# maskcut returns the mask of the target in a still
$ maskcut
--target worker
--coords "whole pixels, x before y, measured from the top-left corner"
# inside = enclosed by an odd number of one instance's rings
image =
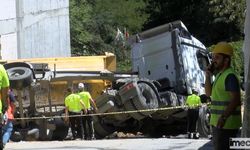
[[[97,112],[97,107],[95,102],[92,98],[89,92],[85,91],[84,90],[84,85],[83,83],[79,83],[78,85],[79,91],[79,93],[78,93],[81,98],[81,99],[85,105],[87,109],[87,114],[94,114],[92,113]],[[86,116],[82,117],[83,122],[84,134],[85,139],[90,140],[96,139],[95,138],[94,126],[93,121],[93,116],[89,115],[90,116]]]
[[[13,130],[14,113],[15,111],[15,103],[16,101],[15,96],[12,90],[10,88],[8,96],[9,97],[8,100],[8,108],[4,115],[5,115],[5,117],[3,129],[3,146],[7,145],[6,144],[9,140]]]
[[[205,90],[207,96],[211,96],[211,114],[210,123],[212,127],[212,137],[214,148],[214,150],[229,149],[230,139],[236,137],[239,130],[242,124],[241,119],[241,113],[240,109],[241,103],[241,98],[239,80],[234,70],[230,67],[231,59],[233,55],[233,47],[226,42],[219,42],[212,51],[212,64],[208,66],[206,71]],[[215,80],[211,83],[211,76],[215,75]],[[214,69],[211,69],[211,66],[213,66]],[[214,71],[216,74],[213,74]]]
[[[75,139],[79,138],[83,139],[83,129],[81,116],[82,114],[82,109],[84,109],[86,113],[86,108],[84,104],[80,102],[80,96],[76,94],[74,94],[72,88],[68,88],[67,91],[67,96],[65,99],[65,122],[68,123],[69,121],[70,125],[73,139]]]
[[[3,118],[3,112],[5,112],[6,111],[8,107],[8,103],[7,101],[8,97],[8,93],[9,85],[10,85],[8,76],[6,71],[4,67],[0,63],[0,99],[1,97],[0,104],[0,120],[1,118],[0,125],[0,149],[3,149],[3,145],[4,147],[2,140],[3,142],[2,137],[3,120],[2,120]]]
[[[188,96],[186,101],[186,105],[188,105],[187,120],[188,124],[187,126],[188,138],[189,138],[193,139],[191,138],[198,139],[199,137],[199,133],[197,131],[197,122],[199,115],[199,107],[197,107],[201,105],[201,100],[199,96],[197,95],[198,93],[197,89],[193,89],[192,91],[192,95],[190,95]]]

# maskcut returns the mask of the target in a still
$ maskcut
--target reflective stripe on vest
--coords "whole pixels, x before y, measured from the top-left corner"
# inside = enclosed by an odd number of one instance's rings
[[[224,110],[211,109],[210,112],[213,114],[222,115],[224,112]],[[241,111],[239,110],[237,110],[231,113],[233,114],[230,115],[240,115]]]
[[[211,99],[212,99],[211,106],[211,114],[210,123],[211,125],[216,126],[219,118],[224,112],[229,103],[231,98],[229,92],[225,90],[225,82],[226,78],[229,74],[233,74],[236,76],[232,68],[229,68],[224,71],[224,72],[216,74],[215,81],[213,84]],[[238,106],[236,110],[228,117],[223,128],[226,129],[238,129],[241,125],[241,117],[240,106]]]
[[[91,97],[90,93],[86,91],[83,91],[77,94],[81,97],[82,102],[85,104],[86,109],[90,109],[91,108],[90,101]]]

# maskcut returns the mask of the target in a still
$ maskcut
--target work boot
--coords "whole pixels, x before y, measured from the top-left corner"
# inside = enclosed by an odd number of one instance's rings
[[[193,139],[193,135],[194,137],[193,133],[188,133],[188,137],[189,139]]]
[[[93,136],[92,134],[91,140],[95,140],[96,139],[94,134]]]
[[[194,137],[193,138],[195,139],[199,139],[199,133],[197,131],[195,134],[194,132]]]

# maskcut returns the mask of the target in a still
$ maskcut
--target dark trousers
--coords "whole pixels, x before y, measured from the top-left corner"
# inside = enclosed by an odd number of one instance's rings
[[[221,129],[216,127],[212,127],[212,132],[213,138],[212,136],[213,145],[215,150],[229,150],[230,144],[229,140],[231,139],[229,138],[232,138],[236,137],[239,130],[237,129]]]
[[[91,139],[95,138],[94,130],[93,117],[91,116],[83,116],[82,119],[84,131],[84,138],[87,139]],[[92,114],[92,111],[89,110],[88,109],[87,114]]]
[[[188,123],[187,128],[187,132],[192,133],[196,132],[197,128],[196,129],[198,117],[199,117],[199,109],[197,108],[195,109],[188,109],[187,115]]]
[[[73,139],[79,138],[83,138],[83,134],[82,123],[81,116],[77,117],[69,117],[70,125],[72,133]],[[79,115],[82,113],[78,113],[70,112],[69,113],[70,116],[75,115]]]

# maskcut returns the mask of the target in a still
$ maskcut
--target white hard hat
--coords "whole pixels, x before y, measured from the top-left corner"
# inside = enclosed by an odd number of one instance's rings
[[[83,89],[84,88],[84,84],[83,83],[79,83],[78,86],[79,89]]]

